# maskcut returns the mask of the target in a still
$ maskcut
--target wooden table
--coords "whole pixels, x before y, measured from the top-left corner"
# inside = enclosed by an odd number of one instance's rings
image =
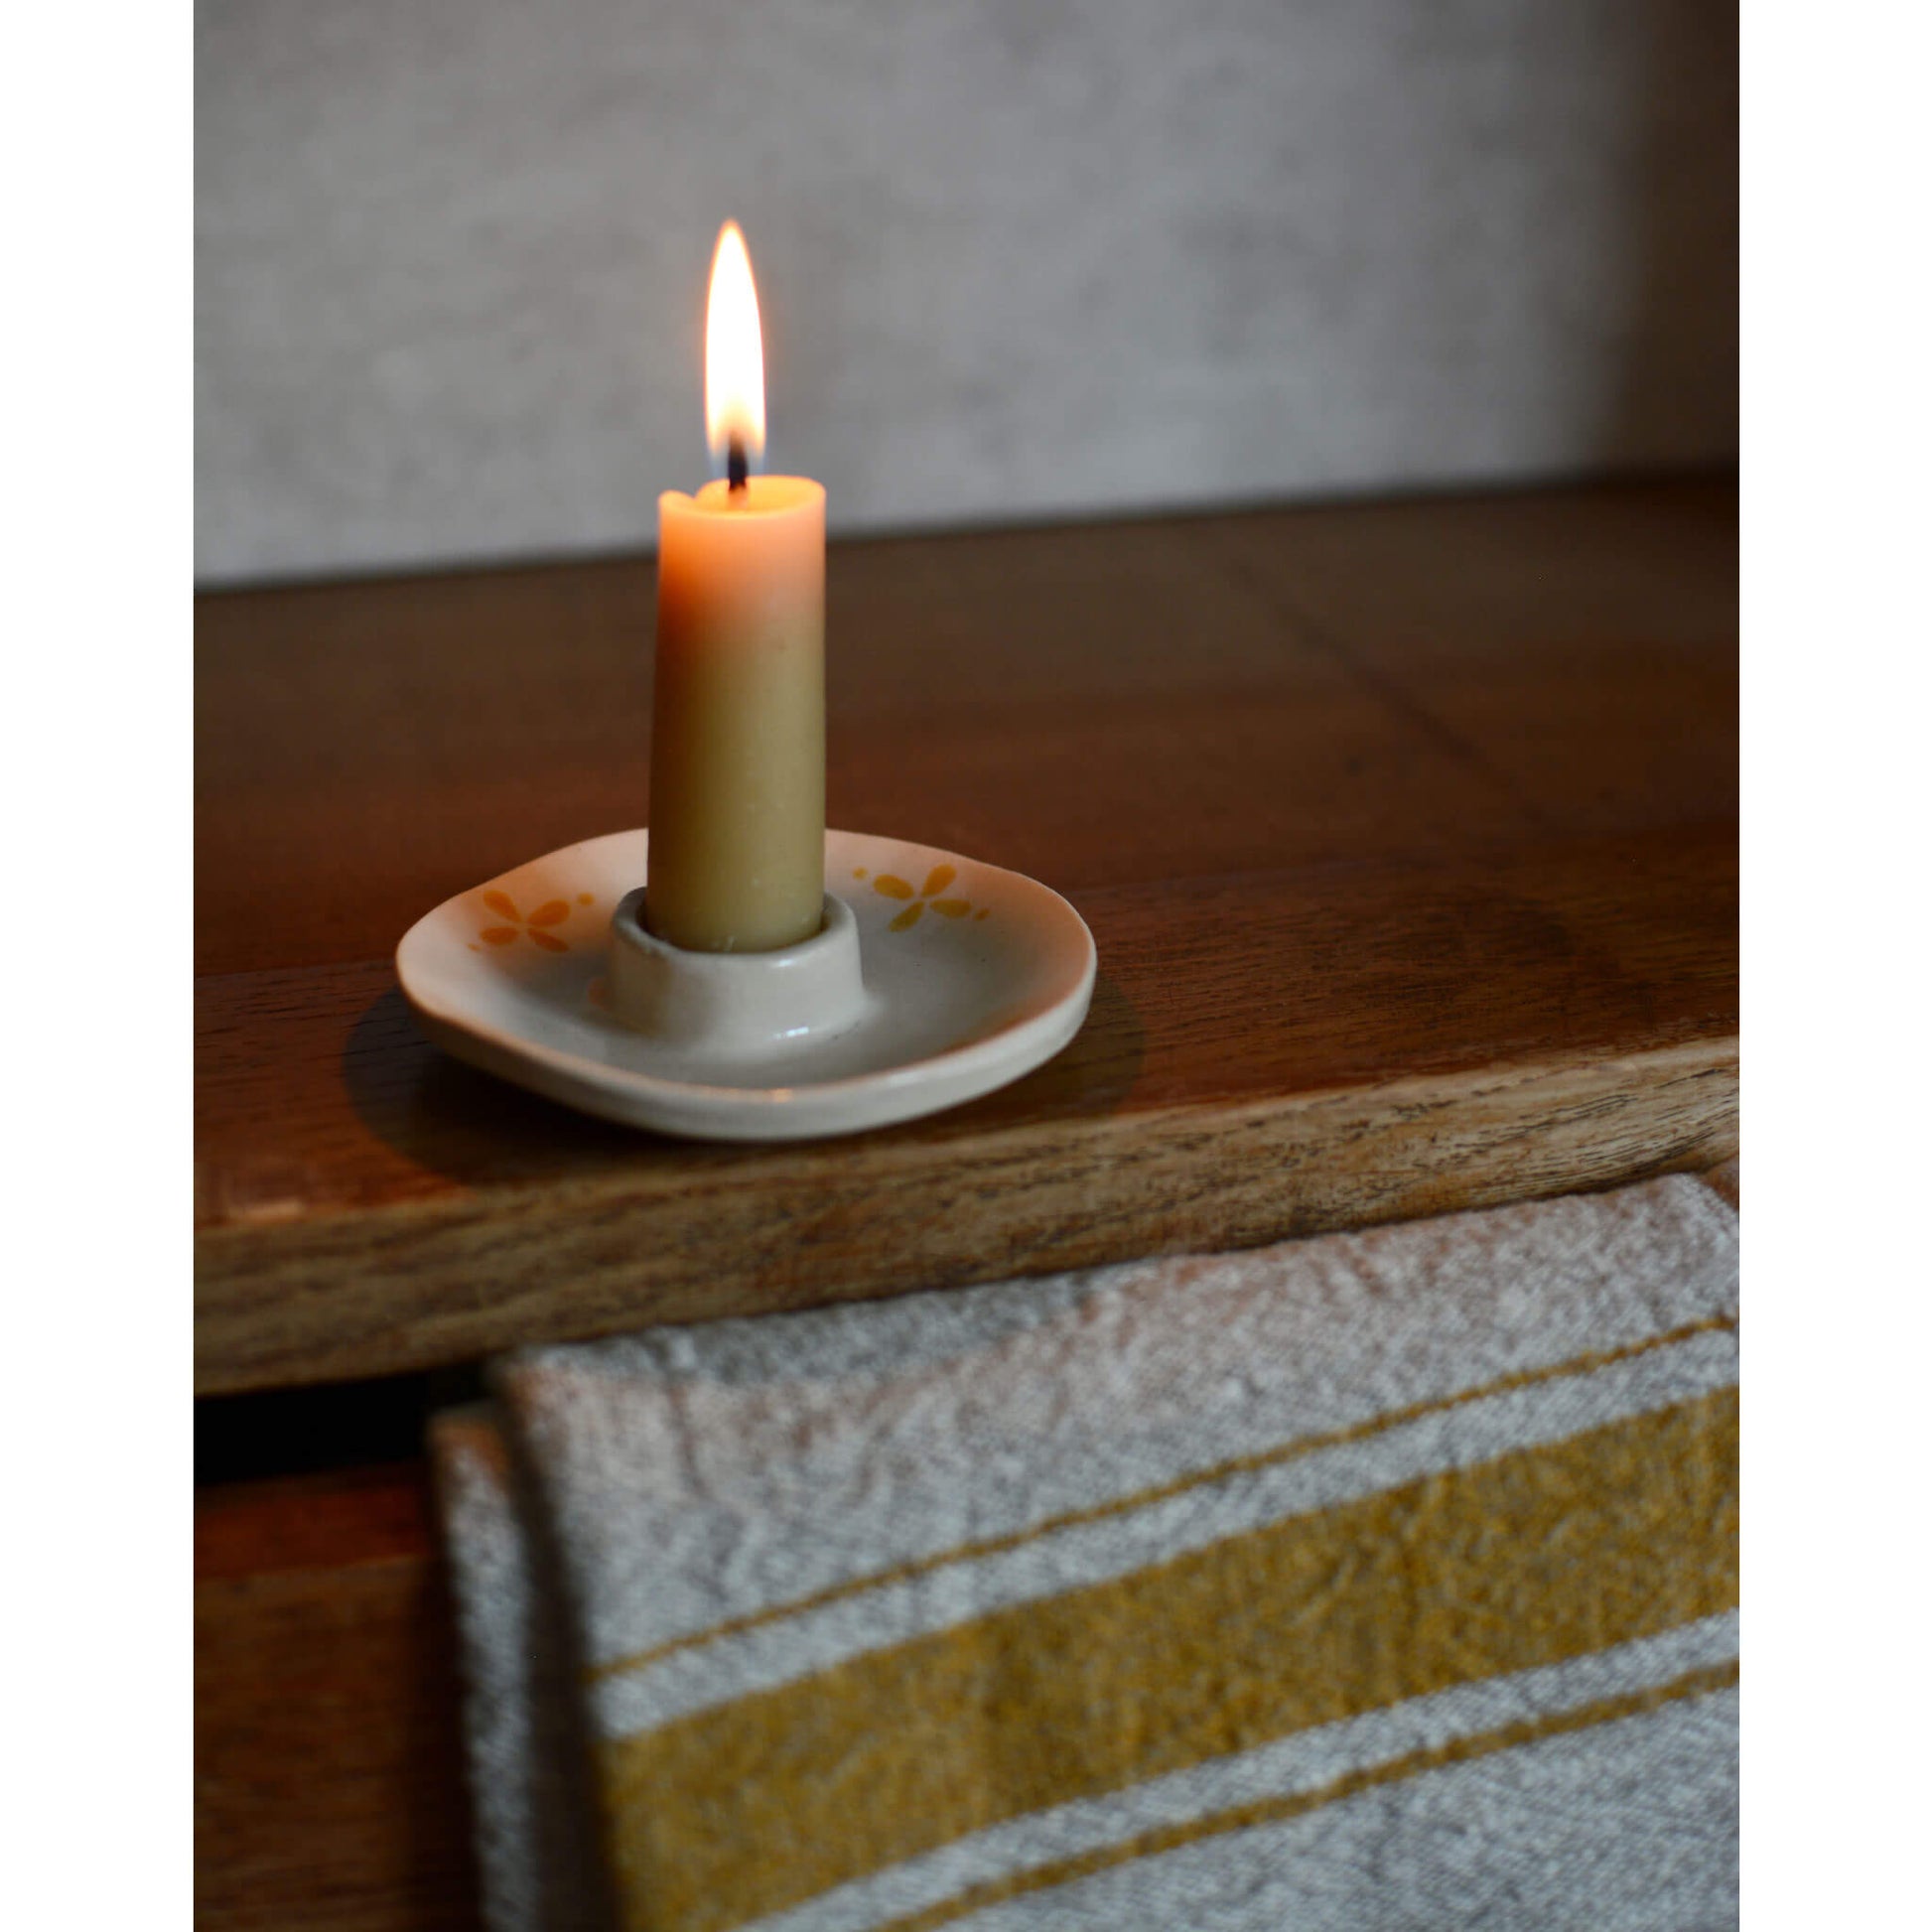
[[[239,1395],[454,1369],[509,1344],[1210,1247],[1615,1182],[1729,1157],[1737,1135],[1735,487],[1709,480],[837,545],[830,569],[831,822],[944,845],[1034,874],[1071,897],[1095,932],[1102,972],[1088,1029],[1061,1058],[1004,1092],[927,1123],[792,1149],[694,1147],[595,1124],[443,1059],[417,1040],[388,964],[395,939],[429,906],[524,858],[643,819],[652,570],[635,560],[211,596],[200,606],[198,909],[198,1385],[232,1471],[273,1417],[345,1417],[380,1395]],[[445,1609],[414,1453],[397,1465],[207,1488],[200,1499],[202,1910],[209,1925],[361,1926],[472,1924]]]

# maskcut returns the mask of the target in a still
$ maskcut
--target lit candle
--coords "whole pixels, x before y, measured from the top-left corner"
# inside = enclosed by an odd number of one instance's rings
[[[712,456],[728,473],[691,495],[672,490],[661,495],[645,922],[655,936],[690,951],[763,951],[796,943],[820,930],[823,902],[824,791],[823,623],[825,490],[812,480],[750,474],[764,449],[762,353],[756,292],[742,232],[727,222],[714,253],[707,326],[706,414]]]

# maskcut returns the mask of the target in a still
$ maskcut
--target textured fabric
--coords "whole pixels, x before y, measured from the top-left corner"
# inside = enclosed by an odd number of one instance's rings
[[[1735,1921],[1737,1232],[1731,1196],[1690,1179],[1211,1258],[1188,1258],[528,1353],[498,1366],[493,1404],[440,1421],[435,1443],[463,1622],[484,1884],[492,1926],[859,1932],[868,1927],[1705,1926]]]

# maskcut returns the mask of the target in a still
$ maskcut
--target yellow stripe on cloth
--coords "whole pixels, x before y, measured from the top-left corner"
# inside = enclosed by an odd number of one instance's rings
[[[640,1671],[679,1653],[773,1624],[894,1584],[929,1575],[946,1568],[1024,1547],[1057,1531],[1117,1518],[1247,1473],[1254,1473],[1387,1434],[1403,1426],[1556,1380],[1566,1379],[1645,1356],[1708,1333],[1735,1331],[1737,1314],[1724,1312],[1631,1342],[1509,1373],[1448,1395],[1428,1399],[1269,1449],[1233,1456],[1152,1487],[1058,1515],[1000,1536],[986,1537],[848,1579],[798,1597],[725,1619],[695,1631],[580,1669],[581,1681],[590,1686]]]
[[[602,1747],[612,1859],[626,1924],[637,1932],[722,1932],[994,1825],[1465,1682],[1563,1661],[1728,1609],[1737,1603],[1737,1395],[1734,1388],[1246,1533],[1116,1579],[978,1616]]]

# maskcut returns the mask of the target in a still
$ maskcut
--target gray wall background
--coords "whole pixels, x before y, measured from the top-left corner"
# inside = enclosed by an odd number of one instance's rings
[[[656,491],[702,480],[702,306],[712,238],[727,214],[747,227],[765,316],[771,466],[824,481],[836,529],[887,529],[1569,474],[1728,458],[1736,445],[1735,11],[1711,0],[200,0],[198,16],[197,573],[211,583],[636,547],[652,540]]]

